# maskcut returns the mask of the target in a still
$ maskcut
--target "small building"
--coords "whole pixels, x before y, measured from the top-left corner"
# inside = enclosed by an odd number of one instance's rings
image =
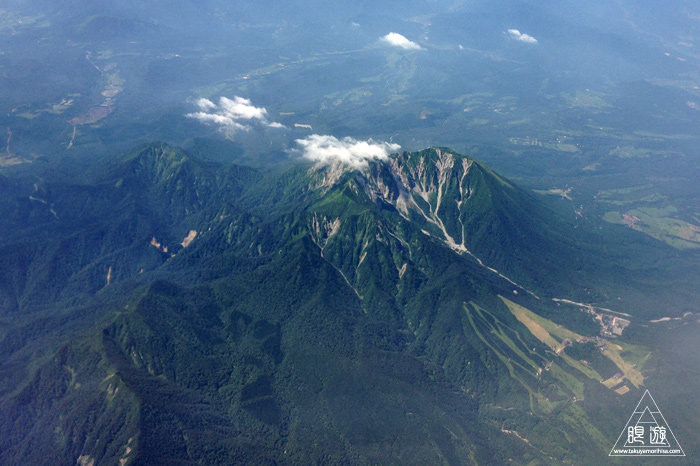
[[[623,373],[619,372],[617,373],[612,377],[616,380],[617,380],[621,379],[624,375]]]

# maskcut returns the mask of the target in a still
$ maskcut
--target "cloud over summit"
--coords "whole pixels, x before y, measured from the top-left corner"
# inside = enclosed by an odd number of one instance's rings
[[[367,166],[368,161],[387,159],[390,153],[399,151],[401,147],[397,144],[382,142],[376,142],[372,139],[364,140],[357,140],[350,137],[339,139],[333,136],[327,135],[312,134],[302,139],[295,139],[298,148],[289,150],[305,159],[323,165],[341,163],[355,169],[361,169]],[[265,108],[254,106],[250,100],[236,95],[233,99],[221,97],[217,104],[206,98],[200,98],[194,102],[199,108],[199,112],[189,113],[187,117],[196,119],[203,123],[217,126],[223,130],[250,130],[253,124],[271,128],[287,128],[280,123],[268,121],[267,117],[268,113]]]
[[[356,169],[365,168],[369,160],[383,160],[388,158],[389,153],[400,151],[400,145],[383,142],[376,142],[371,139],[364,141],[356,140],[349,137],[338,139],[334,136],[313,134],[303,139],[299,139],[295,141],[301,148],[301,154],[303,158],[323,164],[328,164],[336,162],[342,162]]]
[[[380,38],[382,41],[392,46],[398,47],[407,50],[420,50],[423,48],[416,43],[407,39],[407,38],[400,34],[392,32]]]
[[[201,111],[187,114],[187,117],[196,119],[204,123],[209,123],[214,124],[226,129],[239,130],[250,130],[250,125],[241,122],[257,122],[264,126],[276,128],[285,127],[278,122],[269,122],[267,119],[267,110],[262,107],[255,107],[250,100],[239,96],[234,96],[233,100],[222,96],[217,104],[206,98],[199,98],[195,103]]]
[[[538,41],[534,37],[527,34],[522,34],[519,30],[515,29],[510,29],[507,31],[510,36],[511,37],[517,40],[525,43],[536,44]]]

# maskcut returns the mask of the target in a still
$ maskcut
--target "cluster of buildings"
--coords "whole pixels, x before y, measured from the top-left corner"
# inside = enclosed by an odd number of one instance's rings
[[[630,325],[630,320],[608,314],[599,313],[592,307],[590,306],[586,308],[586,312],[594,316],[594,319],[602,326],[601,333],[604,336],[613,338],[622,335],[624,329]]]

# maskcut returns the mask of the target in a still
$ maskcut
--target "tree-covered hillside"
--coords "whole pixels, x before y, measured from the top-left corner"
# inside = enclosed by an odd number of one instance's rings
[[[639,397],[658,364],[653,347],[601,335],[600,324],[578,307],[552,298],[594,304],[596,310],[630,313],[632,336],[661,296],[644,308],[630,310],[625,300],[659,261],[681,261],[670,248],[649,248],[645,237],[611,227],[601,232],[520,188],[478,161],[441,147],[395,154],[354,170],[343,164],[300,164],[265,170],[206,162],[166,143],[153,143],[136,149],[81,182],[0,180],[0,461],[4,464],[513,464],[590,463],[606,454],[623,425],[629,399]],[[676,286],[674,293],[691,294],[697,284],[648,280],[650,294],[661,286]],[[618,372],[626,377],[615,390],[602,383]],[[644,257],[631,259],[630,254],[646,250]],[[615,249],[621,236],[629,244]]]

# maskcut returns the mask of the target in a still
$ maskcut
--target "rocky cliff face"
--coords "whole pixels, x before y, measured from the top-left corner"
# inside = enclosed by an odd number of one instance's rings
[[[477,161],[444,148],[432,148],[417,152],[403,152],[391,155],[388,160],[371,161],[358,172],[343,164],[317,165],[309,171],[315,181],[310,186],[326,193],[334,187],[343,186],[357,195],[361,193],[373,203],[396,212],[403,219],[420,228],[422,233],[438,240],[457,253],[470,258],[517,289],[536,296],[536,292],[529,289],[536,280],[532,277],[538,273],[533,261],[526,267],[518,263],[525,252],[534,247],[554,254],[561,245],[548,236],[551,232],[544,223],[536,224],[530,220],[547,213],[531,195],[508,182]],[[392,230],[392,237],[401,244],[407,244],[407,239]],[[504,244],[509,249],[509,254],[502,254]]]

